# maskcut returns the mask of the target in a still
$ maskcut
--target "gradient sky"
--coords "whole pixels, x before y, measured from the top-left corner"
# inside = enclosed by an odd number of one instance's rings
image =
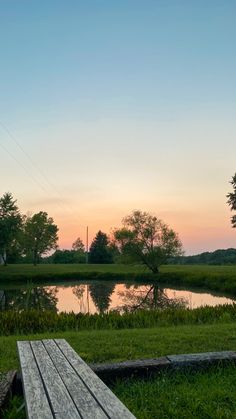
[[[152,0],[73,0],[20,0],[0,0],[0,181],[0,195],[7,191],[12,192],[22,212],[46,210],[60,227],[60,247],[69,247],[78,236],[85,240],[86,225],[89,225],[90,240],[99,229],[109,233],[111,228],[119,226],[122,218],[135,208],[155,213],[178,232],[188,254],[220,248],[236,247],[236,232],[230,225],[230,212],[226,202],[226,195],[231,189],[229,181],[236,170],[236,52],[236,1]]]

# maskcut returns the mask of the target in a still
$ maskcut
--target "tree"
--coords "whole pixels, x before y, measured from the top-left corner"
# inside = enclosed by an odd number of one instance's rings
[[[89,257],[90,263],[95,263],[99,264],[112,263],[112,256],[111,252],[109,248],[109,242],[108,238],[106,234],[100,231],[99,230],[93,241],[90,247]]]
[[[158,273],[160,265],[164,264],[169,257],[179,256],[183,253],[181,241],[179,240],[178,235],[161,220],[148,213],[137,210],[123,219],[123,227],[114,231],[114,241],[122,255],[126,257],[128,256],[131,261],[143,264],[147,267],[154,273]]]
[[[85,247],[81,239],[78,237],[72,245],[72,251],[74,254],[74,263],[86,263],[86,258]]]
[[[78,251],[80,253],[84,253],[85,251],[85,247],[81,239],[78,237],[72,245],[72,249],[75,251]]]
[[[0,255],[3,260],[5,266],[7,263],[7,256],[11,249],[16,246],[17,240],[21,229],[22,223],[22,217],[16,204],[16,200],[14,200],[11,193],[5,193],[0,200]]]
[[[235,173],[230,182],[232,184],[233,188],[233,192],[227,194],[228,201],[227,201],[230,207],[231,211],[236,211],[236,173]],[[232,227],[235,228],[236,228],[236,214],[234,214],[231,218]]]
[[[57,244],[58,236],[57,237],[58,227],[54,223],[53,219],[45,212],[40,211],[32,216],[28,217],[25,222],[24,229],[24,237],[25,251],[31,253],[33,257],[33,262],[35,266],[38,263],[41,256],[51,250],[56,248]]]

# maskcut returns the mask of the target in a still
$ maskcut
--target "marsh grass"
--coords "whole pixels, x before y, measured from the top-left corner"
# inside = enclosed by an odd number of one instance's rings
[[[228,304],[214,307],[206,306],[193,309],[179,308],[170,308],[162,310],[142,310],[135,312],[121,314],[117,312],[111,312],[103,314],[63,313],[56,313],[52,311],[29,310],[20,312],[16,311],[4,311],[0,312],[0,335],[36,333],[64,331],[70,330],[73,331],[83,330],[122,329],[147,328],[161,326],[173,326],[188,324],[222,323],[236,321],[236,304]]]

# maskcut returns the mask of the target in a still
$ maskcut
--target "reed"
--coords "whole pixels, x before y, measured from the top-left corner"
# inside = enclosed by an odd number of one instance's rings
[[[103,314],[93,314],[57,313],[50,311],[45,311],[31,310],[19,312],[15,311],[10,311],[0,312],[0,335],[27,334],[49,332],[66,331],[114,329],[150,328],[160,326],[171,326],[195,324],[218,323],[222,323],[236,321],[236,304],[230,305],[221,305],[214,307],[206,306],[193,309],[179,308],[170,308],[163,310],[142,310],[132,313],[127,313],[121,314],[116,312],[112,312]]]

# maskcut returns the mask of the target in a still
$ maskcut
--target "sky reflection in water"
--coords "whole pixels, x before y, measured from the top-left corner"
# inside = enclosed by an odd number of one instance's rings
[[[215,296],[208,293],[199,293],[186,290],[179,290],[167,288],[161,289],[155,284],[142,285],[136,284],[119,284],[118,283],[97,281],[89,284],[79,284],[67,286],[58,286],[36,287],[29,286],[23,289],[9,290],[0,290],[0,310],[26,310],[32,308],[43,310],[49,309],[59,312],[63,311],[68,312],[72,311],[76,313],[103,313],[112,310],[117,310],[122,311],[127,310],[131,312],[140,309],[150,309],[185,306],[184,307],[194,308],[206,305],[214,306],[220,304],[229,304],[234,302],[234,300],[224,297]]]

